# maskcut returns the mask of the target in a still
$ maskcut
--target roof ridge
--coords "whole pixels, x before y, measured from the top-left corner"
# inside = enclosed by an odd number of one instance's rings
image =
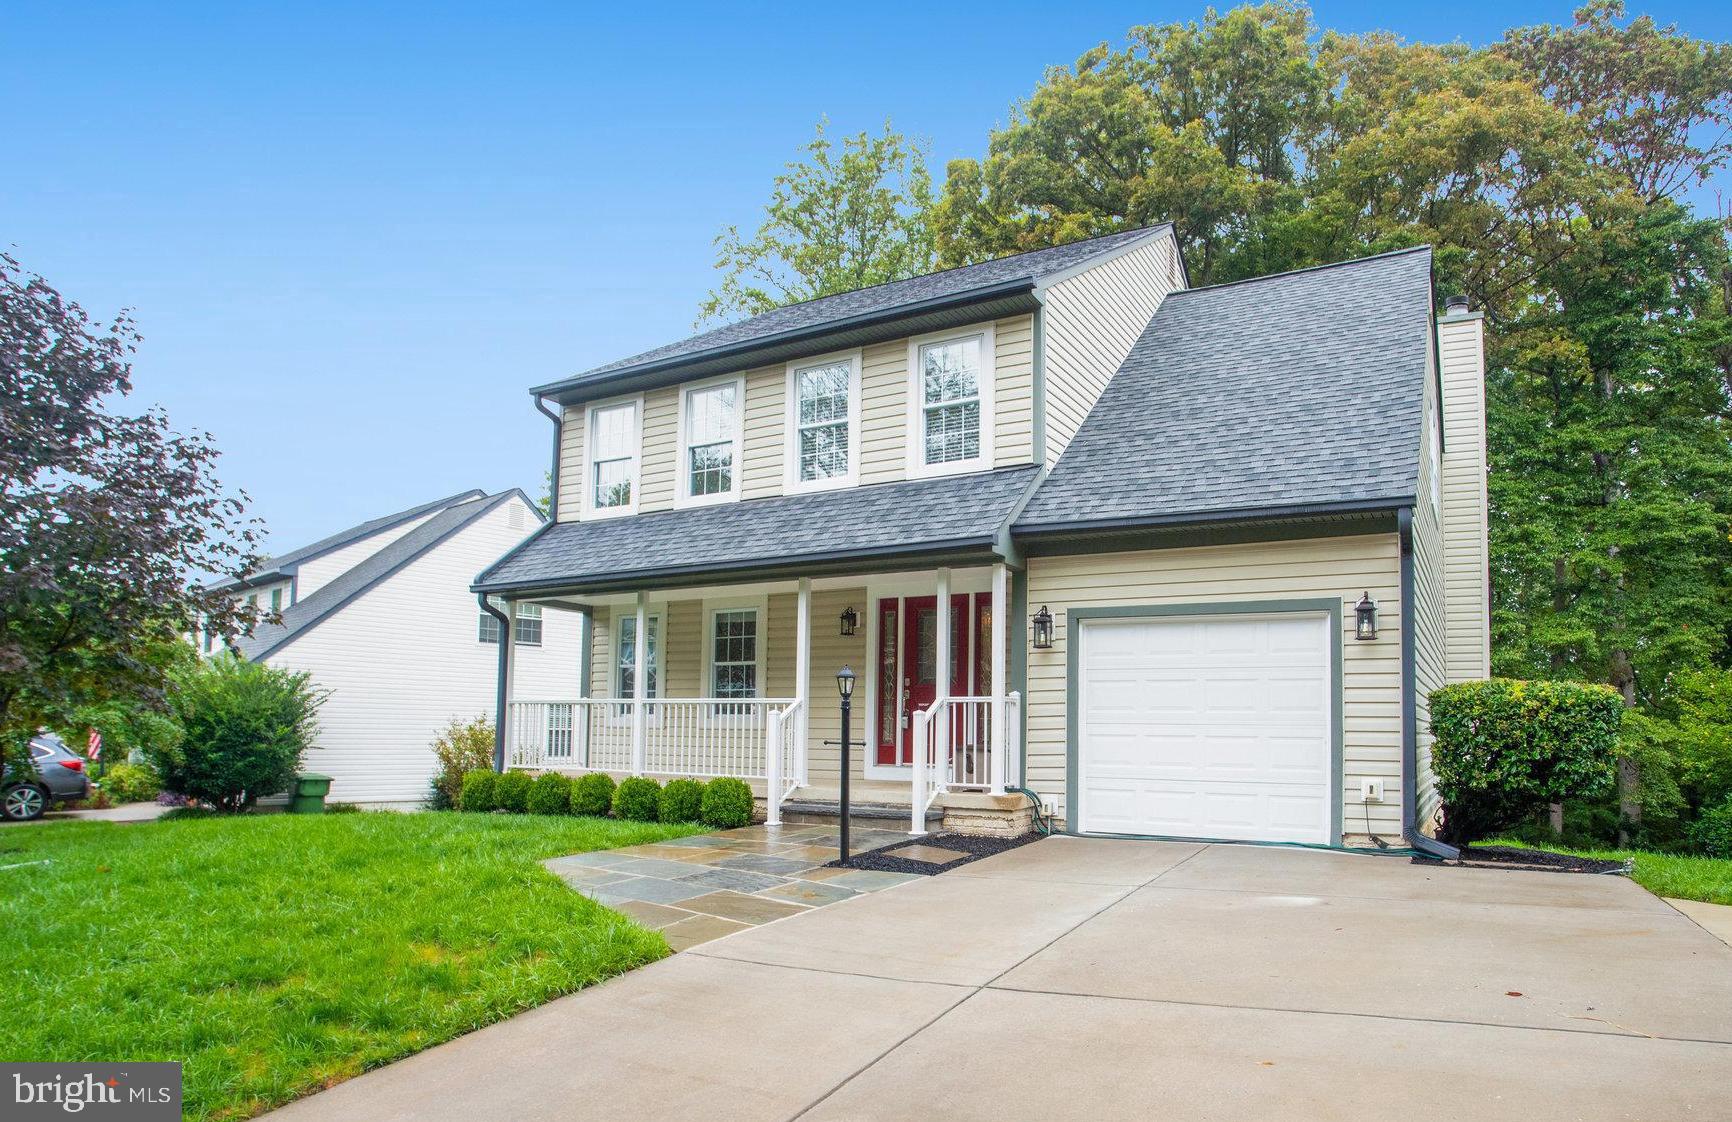
[[[1310,266],[1208,285],[1174,290],[1168,297],[1206,292],[1295,276],[1421,252],[1430,252],[1434,248],[1429,242],[1420,245]]]

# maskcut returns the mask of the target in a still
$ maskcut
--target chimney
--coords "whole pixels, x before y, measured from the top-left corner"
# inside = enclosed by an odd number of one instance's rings
[[[1468,299],[1465,295],[1456,294],[1445,297],[1445,315],[1452,315],[1466,314],[1469,310],[1470,306]]]

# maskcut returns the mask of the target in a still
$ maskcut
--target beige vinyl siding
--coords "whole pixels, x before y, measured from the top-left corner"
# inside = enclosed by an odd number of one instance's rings
[[[1046,651],[1029,651],[1027,694],[1027,784],[1065,814],[1067,760],[1067,613],[1072,606],[1173,605],[1247,601],[1335,598],[1343,602],[1343,834],[1350,837],[1371,832],[1391,837],[1400,835],[1400,685],[1399,540],[1395,533],[1263,543],[1036,558],[1030,560],[1028,604],[1048,606],[1055,618],[1054,646]],[[1352,606],[1366,590],[1383,606],[1380,634],[1376,642],[1354,641]],[[1360,782],[1367,776],[1385,780],[1385,801],[1366,807],[1360,800]]]
[[[1169,234],[1055,285],[1045,293],[1044,352],[1046,467],[1054,465],[1166,295],[1185,285],[1176,240]]]
[[[1034,462],[1033,437],[1033,316],[1025,315],[997,321],[995,327],[994,467],[1006,467]]]
[[[1436,379],[1432,375],[1428,349],[1428,371],[1424,393],[1426,408],[1418,440],[1420,452],[1416,500],[1413,519],[1414,671],[1416,759],[1415,792],[1416,821],[1422,829],[1432,826],[1438,802],[1431,765],[1430,692],[1448,681],[1445,630],[1445,596],[1443,544],[1439,508],[1433,506],[1434,485],[1432,459],[1437,445],[1436,410]]]
[[[1476,316],[1444,318],[1439,324],[1445,442],[1442,477],[1443,522],[1442,526],[1448,681],[1478,680],[1490,675],[1489,590],[1483,320]]]
[[[642,444],[638,502],[639,513],[671,509],[674,504],[676,470],[678,458],[678,416],[680,386],[646,392],[643,399]]]
[[[563,408],[560,431],[559,500],[558,521],[575,521],[580,519],[583,507],[584,467],[584,440],[587,412],[583,405]]]
[[[755,369],[745,374],[745,400],[741,488],[742,498],[751,499],[782,494],[784,478],[784,436],[786,421],[786,368],[782,365]]]
[[[907,419],[908,341],[902,339],[865,347],[862,352],[862,368],[860,440],[860,481],[862,485],[900,480],[905,477]]]

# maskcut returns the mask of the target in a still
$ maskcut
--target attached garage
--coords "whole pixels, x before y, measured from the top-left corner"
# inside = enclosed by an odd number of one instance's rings
[[[1334,810],[1337,779],[1336,620],[1330,609],[1287,610],[1256,614],[1185,614],[1130,609],[1099,613],[1072,611],[1075,664],[1073,796],[1075,829],[1080,832],[1257,841],[1330,844],[1339,840]]]

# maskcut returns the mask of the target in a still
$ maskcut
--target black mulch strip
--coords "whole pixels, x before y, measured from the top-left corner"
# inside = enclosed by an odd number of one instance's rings
[[[1458,867],[1495,868],[1593,874],[1628,874],[1631,866],[1627,861],[1602,860],[1521,848],[1492,846],[1476,846],[1463,850],[1463,859],[1447,862],[1415,857],[1414,862]]]
[[[931,876],[955,869],[972,862],[1019,847],[1039,839],[1042,835],[1031,832],[1014,837],[998,837],[956,834],[933,834],[922,838],[900,841],[855,855],[850,859],[849,868]],[[895,856],[893,851],[915,843],[967,853],[967,857],[943,865]],[[827,867],[840,867],[840,861],[831,861]]]

